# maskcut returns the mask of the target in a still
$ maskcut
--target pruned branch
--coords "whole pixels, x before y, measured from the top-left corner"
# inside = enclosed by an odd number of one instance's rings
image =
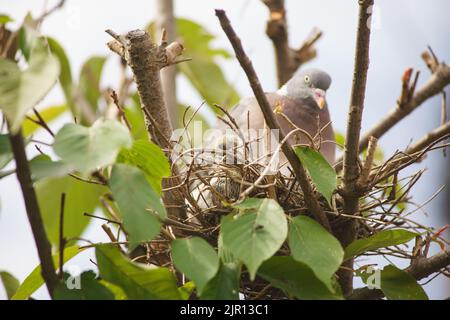
[[[15,134],[9,133],[11,146],[16,164],[16,174],[21,187],[27,214],[37,249],[39,258],[41,265],[41,275],[44,280],[50,295],[52,297],[58,282],[58,277],[53,262],[51,250],[51,245],[47,237],[44,226],[37,198],[36,193],[31,178],[31,173],[28,161],[26,156],[25,147],[21,130]]]
[[[147,32],[140,30],[129,31],[125,36],[121,36],[110,30],[105,31],[115,39],[108,43],[108,47],[125,59],[133,72],[146,122],[147,131],[151,139],[164,150],[169,160],[171,150],[170,139],[172,135],[172,127],[168,115],[163,95],[160,73],[161,69],[177,62],[175,58],[181,55],[183,48],[181,44],[174,42],[168,45],[164,40],[159,46],[151,40]],[[172,189],[163,193],[163,199],[170,217],[186,218],[184,199],[182,193],[188,192],[185,190]],[[173,168],[172,177],[163,179],[162,183],[164,188],[180,185],[180,181],[177,168],[174,164]]]
[[[404,270],[412,276],[417,280],[420,280],[427,277],[432,274],[438,272],[442,269],[450,265],[450,248],[429,258],[420,258],[414,261],[412,265]],[[384,297],[384,295],[382,291],[378,289],[369,289],[366,287],[364,288],[356,289],[350,297],[349,295],[349,299],[354,300],[371,300],[380,299]]]
[[[216,10],[216,14],[224,31],[233,47],[237,58],[241,66],[246,74],[251,87],[261,109],[268,127],[272,130],[276,130],[279,134],[278,138],[280,143],[286,139],[279,126],[272,109],[262,88],[252,64],[242,47],[241,41],[233,29],[226,15],[225,11],[221,10]],[[305,170],[289,143],[286,140],[282,145],[282,150],[289,162],[300,185],[304,195],[306,205],[324,227],[330,231],[331,229],[329,222],[324,212],[320,206],[309,181]]]
[[[266,33],[272,41],[275,52],[277,71],[278,84],[280,87],[290,79],[295,71],[303,64],[316,57],[317,53],[314,47],[315,42],[321,37],[322,33],[319,29],[314,29],[299,49],[293,49],[289,46],[287,25],[286,12],[284,2],[284,0],[261,0],[269,8],[269,17],[266,28]]]
[[[373,4],[374,0],[361,0],[359,3],[359,13],[355,57],[354,74],[352,86],[344,153],[344,167],[342,189],[342,193],[344,201],[344,212],[349,215],[355,215],[359,210],[358,181],[360,174],[358,162],[359,150],[359,142],[366,87],[369,62],[370,29],[368,23],[370,16],[369,9]],[[351,271],[353,262],[351,259],[343,266],[348,268],[341,268],[339,276],[344,295],[350,294],[352,290],[352,286],[353,272]],[[355,223],[355,219],[350,219],[341,230],[337,232],[337,236],[344,247],[354,241],[356,236]]]

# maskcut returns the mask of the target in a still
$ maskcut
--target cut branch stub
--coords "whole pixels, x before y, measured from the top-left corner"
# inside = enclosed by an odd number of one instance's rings
[[[115,40],[108,43],[108,47],[126,60],[133,72],[146,122],[146,128],[150,138],[162,149],[166,152],[166,155],[170,161],[170,154],[171,150],[170,139],[172,135],[172,129],[164,99],[163,94],[160,71],[164,67],[176,63],[175,58],[181,54],[183,49],[182,45],[176,42],[167,45],[163,43],[159,45],[153,42],[147,32],[140,30],[134,30],[129,32],[124,36],[120,36],[110,30],[105,31],[112,36]],[[187,191],[181,184],[177,167],[173,164],[172,177],[164,178],[162,182],[162,187],[165,188],[180,186],[179,188],[173,188],[163,193],[163,200],[170,217],[186,217],[184,198],[183,196]]]

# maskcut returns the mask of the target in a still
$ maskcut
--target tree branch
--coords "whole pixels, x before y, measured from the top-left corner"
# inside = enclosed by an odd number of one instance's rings
[[[293,49],[289,47],[286,13],[284,2],[284,0],[261,0],[268,8],[270,13],[266,28],[266,33],[272,41],[275,52],[278,83],[280,87],[290,79],[295,71],[303,64],[316,57],[317,53],[314,44],[321,36],[323,33],[315,28],[308,38],[298,50]]]
[[[261,109],[268,127],[272,130],[279,132],[279,142],[283,141],[285,137],[280,128],[276,120],[271,107],[263,90],[250,60],[245,53],[242,46],[241,41],[233,29],[226,15],[225,11],[221,10],[215,10],[216,14],[224,31],[233,47],[237,58],[241,66],[245,72],[251,87]],[[311,186],[308,179],[307,174],[299,159],[294,152],[287,140],[281,147],[293,170],[303,192],[306,204],[310,210],[324,227],[330,231],[331,229],[329,222],[324,212],[320,206]]]
[[[160,71],[162,68],[176,63],[176,58],[182,53],[183,47],[180,43],[174,42],[168,45],[164,41],[159,45],[155,44],[150,38],[147,32],[140,30],[129,31],[125,36],[120,36],[110,30],[106,31],[116,40],[108,43],[108,47],[125,59],[133,72],[146,122],[147,131],[151,139],[164,150],[166,150],[166,155],[170,162],[170,154],[171,150],[170,139],[172,135],[172,127],[168,115],[164,100],[160,76]],[[169,215],[174,218],[186,218],[186,212],[183,194],[188,190],[181,191],[177,188],[163,193],[163,200]],[[176,166],[173,166],[172,177],[164,178],[162,182],[163,188],[167,188],[180,185],[181,183]]]
[[[370,136],[374,136],[375,138],[379,138],[389,131],[389,130],[406,117],[420,106],[428,99],[440,93],[446,86],[450,84],[450,67],[443,63],[437,66],[430,79],[419,89],[416,92],[409,102],[404,105],[397,105],[377,124],[370,129],[361,139],[359,143],[359,150],[362,151],[367,147]],[[337,160],[336,171],[340,171],[342,168],[342,158]]]
[[[368,25],[370,18],[369,7],[373,5],[374,0],[361,0],[359,3],[359,12],[355,58],[354,73],[349,111],[344,154],[344,163],[343,182],[342,187],[344,203],[344,212],[349,215],[353,215],[359,211],[359,198],[357,190],[359,175],[360,175],[358,162],[359,148],[359,141],[365,94],[369,61],[370,29]],[[353,264],[353,260],[349,260],[342,265],[348,268],[341,268],[339,274],[340,282],[345,296],[352,292],[353,273],[352,268]],[[336,235],[344,248],[356,238],[355,219],[349,219]]]
[[[429,258],[420,258],[416,260],[412,265],[404,270],[412,276],[417,280],[420,280],[427,277],[432,274],[437,272],[442,269],[450,265],[450,248]],[[384,295],[382,291],[378,289],[369,289],[366,287],[362,288],[356,289],[353,293],[348,299],[355,300],[371,300],[380,299],[384,297]]]
[[[31,173],[25,151],[25,147],[21,130],[15,134],[9,134],[12,149],[16,164],[16,174],[21,187],[27,214],[37,249],[39,258],[41,265],[41,273],[51,297],[58,282],[58,278],[56,272],[53,262],[51,250],[51,245],[47,237],[41,215],[36,195],[31,178]]]

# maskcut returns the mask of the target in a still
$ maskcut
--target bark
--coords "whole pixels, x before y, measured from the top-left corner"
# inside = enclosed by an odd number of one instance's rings
[[[365,94],[369,61],[370,30],[368,23],[370,17],[368,11],[369,7],[373,5],[374,0],[367,0],[363,1],[359,1],[359,12],[355,58],[354,73],[349,111],[344,154],[344,163],[343,182],[342,186],[344,203],[344,212],[349,215],[353,215],[357,213],[359,209],[359,199],[357,187],[357,183],[360,175],[358,162],[359,150],[359,141]],[[352,292],[353,286],[353,261],[348,259],[338,273],[339,279],[344,295],[348,295]],[[356,236],[355,223],[355,219],[349,219],[340,230],[336,234],[342,245],[344,247],[354,241]]]
[[[58,279],[53,262],[51,250],[51,245],[47,237],[44,226],[35,190],[31,178],[31,173],[28,161],[26,156],[25,147],[21,130],[15,134],[10,133],[10,142],[16,164],[16,174],[21,187],[27,214],[37,249],[41,267],[41,275],[44,280],[51,298],[58,283]]]

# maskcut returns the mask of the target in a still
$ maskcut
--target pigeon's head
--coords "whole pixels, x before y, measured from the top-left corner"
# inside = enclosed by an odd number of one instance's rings
[[[313,105],[318,108],[322,109],[326,106],[325,95],[331,83],[331,77],[324,71],[317,69],[306,69],[297,71],[293,76],[279,91],[279,93],[293,99],[298,100],[309,105]]]

